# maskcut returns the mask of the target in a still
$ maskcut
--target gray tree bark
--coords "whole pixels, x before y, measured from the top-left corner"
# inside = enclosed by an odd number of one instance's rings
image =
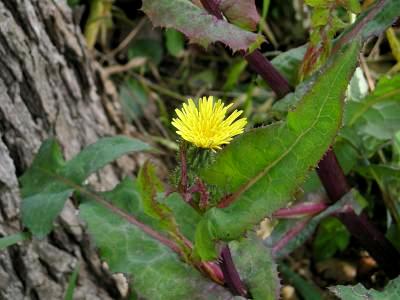
[[[63,0],[0,0],[0,237],[20,231],[22,227],[19,218],[20,199],[18,184],[18,178],[31,163],[42,141],[49,136],[56,136],[61,144],[67,159],[74,155],[84,146],[94,142],[101,136],[112,135],[120,130],[118,111],[113,91],[103,79],[84,47],[84,41],[73,21],[71,10]],[[69,201],[57,221],[54,232],[44,240],[28,241],[0,252],[0,299],[63,299],[70,275],[79,265],[79,276],[74,299],[120,299],[126,292],[126,282],[118,276],[112,275],[107,271],[106,265],[102,263],[88,237],[72,203]],[[103,188],[111,186],[117,182],[117,174],[122,173],[120,168],[117,173],[118,164],[102,171],[93,181]],[[137,163],[137,158],[127,158],[118,165],[123,165],[123,172],[133,172]]]

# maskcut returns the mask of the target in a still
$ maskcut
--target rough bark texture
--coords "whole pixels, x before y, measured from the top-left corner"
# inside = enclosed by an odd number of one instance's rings
[[[108,90],[97,69],[84,48],[84,42],[77,28],[74,24],[71,11],[64,0],[0,0],[0,237],[14,233],[21,230],[19,215],[20,200],[18,185],[18,178],[30,164],[42,141],[50,135],[56,136],[62,144],[66,158],[70,158],[84,146],[96,141],[100,136],[111,135],[117,133],[118,119],[115,115],[115,99]],[[44,240],[35,240],[16,245],[0,252],[0,299],[63,299],[70,275],[79,264],[80,272],[74,299],[119,299],[126,289],[124,282],[111,275],[99,259],[88,237],[72,203],[68,202],[57,222],[54,232]],[[100,186],[109,187],[117,182],[115,166],[104,169],[101,175],[93,179]],[[138,158],[126,158],[120,165],[124,165],[124,173],[134,171]]]

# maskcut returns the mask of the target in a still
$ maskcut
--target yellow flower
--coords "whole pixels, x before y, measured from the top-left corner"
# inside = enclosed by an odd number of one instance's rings
[[[235,135],[242,133],[247,122],[246,118],[243,118],[236,120],[243,112],[236,110],[225,119],[226,112],[232,105],[225,106],[220,99],[215,104],[212,96],[199,99],[198,108],[192,99],[188,99],[188,104],[184,103],[182,110],[176,109],[175,111],[178,117],[179,118],[173,118],[172,125],[178,129],[176,132],[185,140],[194,144],[195,146],[203,148],[209,148],[213,150],[221,149],[221,145],[229,143]]]

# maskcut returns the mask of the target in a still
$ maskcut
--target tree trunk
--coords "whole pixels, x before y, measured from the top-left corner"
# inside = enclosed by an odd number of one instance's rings
[[[30,164],[42,141],[49,136],[56,136],[61,144],[67,159],[78,152],[82,147],[95,141],[101,136],[112,135],[119,131],[119,127],[115,96],[108,88],[95,65],[84,48],[84,40],[74,23],[71,11],[64,0],[0,0],[0,237],[21,231],[22,227],[19,220],[20,201],[18,179]],[[75,291],[74,299],[120,299],[126,292],[126,283],[118,276],[112,276],[97,255],[70,200],[57,221],[53,233],[46,239],[29,241],[8,248],[0,252],[0,299],[63,299],[72,272],[79,266],[79,277]],[[94,179],[102,188],[111,186],[117,182],[115,167],[107,167]],[[124,172],[133,172],[137,162],[131,158],[124,158]]]

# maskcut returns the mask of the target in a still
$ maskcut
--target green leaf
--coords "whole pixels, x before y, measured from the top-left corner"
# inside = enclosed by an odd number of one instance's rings
[[[323,260],[331,257],[337,252],[346,249],[350,241],[350,235],[345,226],[337,219],[332,217],[324,220],[320,224],[315,238],[313,242],[313,246],[314,256],[316,260]]]
[[[154,39],[138,39],[140,40],[135,40],[135,42],[129,47],[128,52],[128,59],[132,59],[136,57],[146,57],[150,61],[157,65],[161,62],[163,55],[163,49],[161,45],[160,46],[160,41],[158,41]]]
[[[298,72],[305,53],[307,48],[306,46],[299,46],[301,47],[294,48],[282,53],[273,59],[271,62],[282,74],[292,85],[296,85],[298,81]]]
[[[131,152],[149,150],[149,146],[138,140],[120,136],[104,138],[86,148],[71,160],[65,164],[58,143],[53,139],[49,139],[43,143],[32,165],[20,179],[22,200],[22,221],[30,230],[34,235],[40,238],[43,237],[51,231],[54,220],[61,211],[67,198],[71,195],[74,190],[80,184],[91,174],[122,155]]]
[[[0,238],[0,251],[5,249],[10,246],[30,238],[31,235],[29,233],[25,232],[21,232],[14,234]]]
[[[396,132],[400,130],[400,107],[399,103],[400,99],[398,96],[400,93],[400,74],[393,77],[382,77],[379,81],[374,92],[363,98],[351,97],[347,100],[345,112],[345,127],[341,130],[340,135],[353,143],[357,141],[356,148],[363,152],[368,157],[375,153],[378,148],[384,143],[392,140]]]
[[[209,14],[203,9],[198,7],[189,1],[185,0],[177,0],[173,1],[167,0],[144,0],[142,8],[151,20],[155,26],[160,26],[168,28],[173,28],[185,34],[192,42],[197,43],[206,48],[212,43],[221,42],[228,46],[235,52],[239,50],[247,50],[250,48],[258,47],[264,40],[262,36],[244,30],[223,20],[219,20],[215,17]]]
[[[343,300],[363,300],[367,299],[380,300],[395,300],[399,299],[400,295],[400,277],[397,278],[389,282],[383,291],[378,291],[371,289],[367,289],[360,283],[354,286],[341,286],[341,285],[329,288],[336,296]]]
[[[101,256],[108,264],[112,272],[122,272],[132,277],[133,281],[132,287],[138,294],[140,298],[156,300],[194,299],[230,299],[234,298],[224,288],[206,279],[195,269],[181,261],[178,256],[167,247],[145,233],[138,227],[128,222],[99,204],[91,200],[80,205],[80,216],[87,222],[89,231],[93,237]],[[112,204],[118,206],[124,206],[115,195],[109,194]]]
[[[172,55],[172,56],[179,57],[182,53],[184,49],[184,36],[180,32],[173,29],[167,29],[165,32],[166,43],[166,47],[168,51],[168,53]]]
[[[342,112],[344,93],[355,67],[359,50],[359,42],[354,42],[347,50],[342,53],[323,71],[300,102],[295,110],[288,113],[287,121],[252,130],[238,137],[216,156],[215,162],[200,172],[201,176],[205,182],[218,187],[227,194],[231,194],[232,205],[223,209],[213,208],[206,213],[204,219],[200,222],[196,235],[196,248],[200,256],[205,260],[214,259],[217,255],[214,246],[217,240],[231,241],[238,238],[247,230],[277,209],[283,206],[291,200],[294,192],[303,182],[310,170],[314,168],[333,140],[340,125]]]
[[[77,279],[79,272],[79,264],[78,264],[75,269],[73,273],[70,276],[68,283],[67,290],[65,295],[64,300],[73,300],[74,298],[74,291],[76,287]]]
[[[381,0],[375,2],[376,4],[372,6],[368,9],[359,15],[354,23],[346,29],[338,39],[339,43],[343,44],[349,42],[351,42],[354,38],[361,37],[363,41],[365,41],[373,36],[377,36],[383,32],[389,27],[391,26],[398,16],[400,16],[400,1],[396,0]]]
[[[285,279],[292,285],[293,285],[302,298],[302,299],[313,300],[322,300],[324,299],[322,294],[318,288],[315,284],[310,283],[309,279],[305,279],[290,269],[287,265],[283,263],[279,263],[279,270],[282,274]]]
[[[125,81],[120,85],[119,90],[119,99],[121,103],[123,109],[122,110],[125,117],[127,121],[131,122],[138,118],[142,116],[144,112],[144,108],[149,104],[149,100],[147,91],[144,88],[142,84],[133,78],[129,78],[129,79]]]
[[[221,0],[219,3],[219,7],[228,20],[232,23],[240,27],[245,29],[254,31],[257,27],[260,17],[258,13],[256,5],[254,0]]]
[[[201,216],[195,209],[182,199],[179,193],[174,193],[170,195],[165,199],[165,204],[172,210],[176,221],[182,234],[190,240],[194,242],[195,233],[197,224],[200,222]]]
[[[229,244],[235,266],[239,273],[241,279],[249,289],[250,293],[254,299],[258,299],[269,300],[278,299],[280,294],[280,283],[277,270],[277,267],[271,255],[270,250],[263,245],[261,240],[252,233],[250,236],[239,241],[234,241]]]
[[[247,66],[247,61],[242,59],[240,59],[240,60],[232,64],[228,71],[227,72],[227,79],[223,87],[224,92],[225,91],[229,91],[233,89],[234,87],[238,85],[240,76],[246,68]]]

